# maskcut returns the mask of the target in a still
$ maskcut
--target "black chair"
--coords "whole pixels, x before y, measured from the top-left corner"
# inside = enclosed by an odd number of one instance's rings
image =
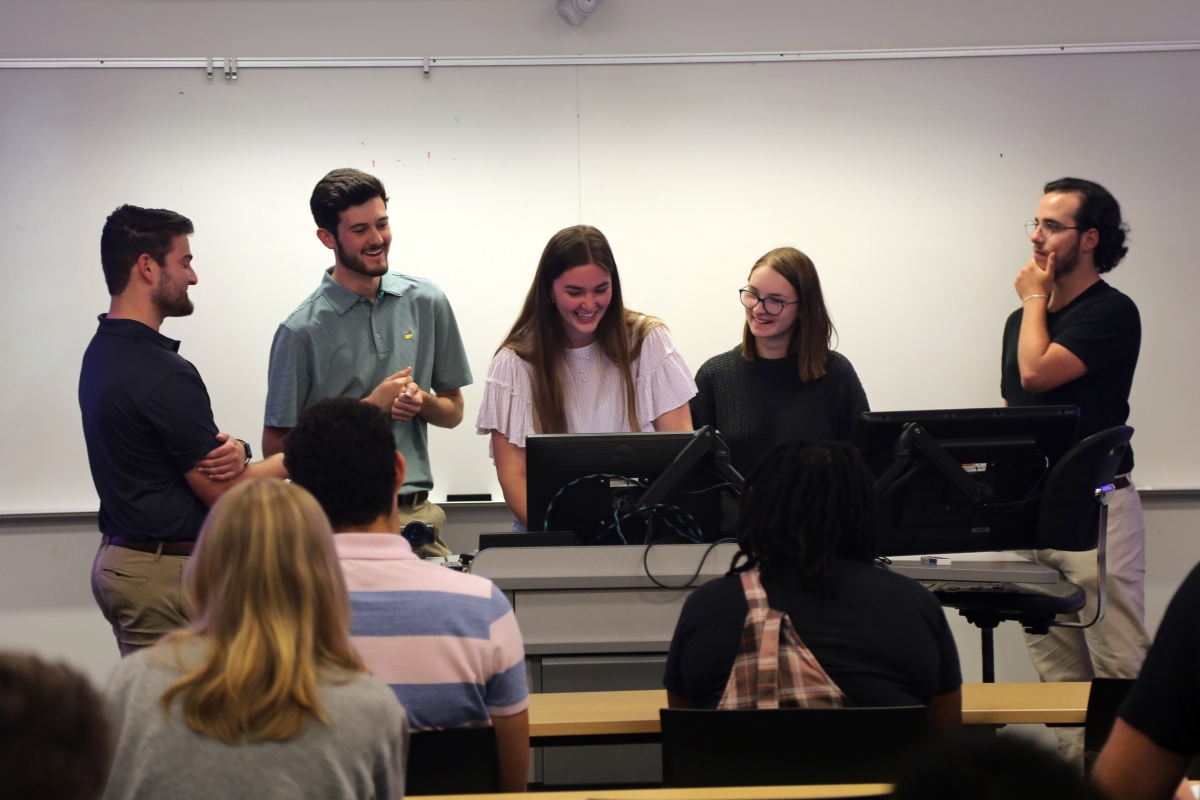
[[[893,782],[905,754],[928,736],[928,712],[924,706],[885,708],[732,710],[661,710],[663,786],[673,788],[731,786]]]
[[[1004,620],[1016,620],[1031,634],[1046,634],[1051,626],[1087,628],[1102,620],[1106,607],[1106,544],[1108,504],[1116,471],[1133,435],[1132,427],[1119,426],[1094,434],[1081,441],[1063,456],[1049,473],[1040,503],[1037,527],[1038,548],[1071,551],[1096,550],[1099,581],[1097,612],[1089,622],[1062,622],[1055,620],[1058,615],[1076,613],[1084,607],[1086,598],[1083,588],[1062,578],[1056,584],[1027,584],[1019,583],[988,585],[947,583],[934,593],[943,606],[957,608],[967,620],[981,629],[984,682],[994,682],[994,630]]]
[[[499,760],[495,732],[492,726],[422,731],[411,734],[406,769],[405,796],[455,794],[472,794],[495,793],[500,791]]]

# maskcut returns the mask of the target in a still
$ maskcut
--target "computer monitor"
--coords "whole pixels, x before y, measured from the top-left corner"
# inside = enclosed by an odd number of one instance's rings
[[[715,541],[720,538],[720,494],[732,486],[716,461],[720,454],[707,449],[661,500],[654,503],[654,513],[632,513],[637,501],[689,445],[695,445],[698,432],[646,432],[630,433],[530,435],[526,441],[526,455],[528,531],[574,531],[580,545],[605,545]]]
[[[1075,444],[1079,410],[1073,406],[1045,406],[1041,407],[966,409],[864,413],[857,423],[853,439],[877,480],[879,554],[884,556],[1028,549],[1037,546],[1037,513],[1046,478],[1059,459]]]

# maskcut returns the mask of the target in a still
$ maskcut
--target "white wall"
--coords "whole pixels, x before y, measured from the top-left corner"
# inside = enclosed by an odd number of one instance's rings
[[[1,0],[0,9],[0,57],[274,56],[529,55],[589,53],[741,52],[745,51],[973,46],[1200,39],[1200,7],[1192,0],[1010,0],[1002,3],[979,0],[683,0],[608,0],[580,30],[569,27],[556,16],[553,0]]]

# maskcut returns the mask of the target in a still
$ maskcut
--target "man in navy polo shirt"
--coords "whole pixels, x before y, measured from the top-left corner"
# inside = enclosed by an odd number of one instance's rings
[[[178,354],[179,343],[158,332],[166,317],[187,316],[193,311],[187,288],[197,282],[188,236],[194,231],[190,220],[172,211],[123,205],[108,216],[101,238],[101,261],[111,299],[109,312],[99,316],[99,327],[84,355],[79,387],[79,398],[91,472],[100,501],[99,522],[102,542],[94,562],[92,577],[93,594],[113,630],[123,656],[152,644],[163,635],[186,624],[189,618],[183,601],[182,572],[209,507],[230,487],[249,478],[286,477],[281,455],[250,465],[250,449],[244,442],[217,431],[205,385],[194,366]]]

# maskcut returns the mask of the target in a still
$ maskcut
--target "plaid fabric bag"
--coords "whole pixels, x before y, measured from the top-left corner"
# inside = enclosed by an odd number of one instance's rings
[[[728,682],[717,709],[838,708],[845,706],[846,696],[830,678],[798,635],[786,613],[769,607],[757,568],[741,572],[741,580],[749,608],[738,653]]]

